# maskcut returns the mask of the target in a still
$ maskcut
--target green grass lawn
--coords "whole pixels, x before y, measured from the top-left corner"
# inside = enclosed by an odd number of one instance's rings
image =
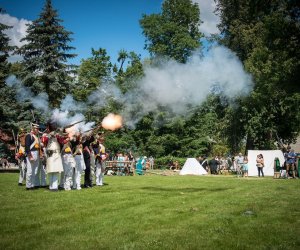
[[[233,176],[164,176],[160,175],[136,176],[105,176],[105,186],[71,191],[50,192],[44,189],[26,191],[24,187],[17,186],[18,174],[4,173],[0,175],[0,199],[1,203],[0,222],[0,249],[300,249],[300,180],[286,180],[267,178],[237,178]]]

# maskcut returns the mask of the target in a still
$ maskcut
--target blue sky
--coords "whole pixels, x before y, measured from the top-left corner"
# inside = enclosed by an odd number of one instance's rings
[[[112,62],[115,63],[117,58],[118,52],[122,49],[129,51],[134,51],[143,58],[148,57],[148,52],[144,50],[145,40],[139,22],[143,14],[160,13],[163,0],[67,0],[52,0],[53,7],[58,11],[59,16],[63,21],[63,25],[65,29],[74,33],[71,37],[75,40],[70,44],[76,48],[72,53],[79,55],[71,62],[79,64],[81,59],[87,58],[91,56],[91,48],[97,49],[101,47],[107,50]],[[37,19],[45,3],[45,0],[0,0],[0,6],[6,10],[6,16],[2,17],[1,22],[7,19],[7,23],[16,27],[9,34],[12,40],[16,40],[15,44],[20,45],[17,40],[25,34],[25,27],[24,23]],[[211,30],[217,18],[211,12],[213,0],[193,0],[199,3],[201,11],[201,19],[206,22],[202,26],[204,29]]]

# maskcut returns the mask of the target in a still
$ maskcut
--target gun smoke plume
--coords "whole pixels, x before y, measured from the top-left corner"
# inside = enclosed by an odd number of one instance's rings
[[[160,67],[147,67],[145,70],[145,77],[137,84],[137,88],[123,95],[110,85],[105,85],[91,96],[90,101],[96,105],[101,106],[106,104],[102,101],[108,96],[117,100],[123,104],[124,108],[121,114],[123,117],[126,125],[132,127],[145,115],[162,107],[169,110],[176,115],[186,115],[188,107],[195,107],[202,104],[210,93],[216,93],[221,94],[230,99],[239,96],[247,95],[252,89],[253,85],[251,76],[245,72],[242,64],[234,53],[224,47],[219,46],[211,49],[205,57],[201,58],[195,53],[188,63],[182,64],[171,60],[159,62]]]
[[[16,97],[18,102],[23,102],[27,100],[29,100],[35,108],[40,110],[46,113],[49,111],[49,107],[48,94],[46,93],[41,93],[36,96],[33,94],[31,90],[23,85],[21,81],[16,78],[16,76],[12,75],[6,79],[6,82],[7,86],[14,88],[16,92]]]
[[[133,128],[140,119],[151,111],[158,111],[162,106],[165,110],[169,110],[175,115],[188,115],[188,110],[192,107],[196,107],[202,104],[206,99],[209,94],[214,93],[221,94],[229,99],[249,94],[253,87],[251,75],[245,72],[242,64],[234,53],[222,46],[218,46],[211,49],[205,57],[201,58],[196,52],[186,64],[181,64],[172,60],[161,60],[157,66],[147,66],[144,71],[145,75],[137,84],[136,88],[124,94],[112,83],[105,83],[90,95],[88,99],[88,103],[97,109],[107,106],[110,100],[116,101],[124,105],[121,114],[122,120],[126,125]],[[56,122],[61,126],[65,126],[84,119],[83,113],[87,110],[87,104],[76,102],[71,95],[67,95],[63,101],[59,109],[49,110],[48,96],[45,92],[35,97],[30,90],[22,85],[13,75],[6,80],[7,85],[16,87],[19,101],[23,101],[28,98],[36,108],[49,113],[52,121]],[[91,129],[94,123],[77,123],[74,128],[78,131],[86,131]]]
[[[58,126],[63,127],[81,120],[85,119],[84,115],[79,112],[83,112],[86,110],[86,106],[84,103],[76,102],[71,95],[68,95],[62,100],[60,108],[51,110],[49,107],[48,94],[46,93],[41,93],[35,96],[29,88],[23,85],[21,81],[16,78],[16,76],[12,75],[6,79],[7,86],[15,88],[16,93],[16,97],[18,102],[30,101],[35,109],[42,111],[45,117],[58,125]],[[90,130],[93,126],[95,122],[91,122],[85,123],[84,122],[79,124],[73,125],[75,126],[71,129],[75,132],[84,131]]]

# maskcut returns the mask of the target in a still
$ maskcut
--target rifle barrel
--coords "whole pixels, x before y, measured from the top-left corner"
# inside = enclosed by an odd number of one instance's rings
[[[17,152],[17,142],[15,136],[14,130],[12,130],[13,137],[15,145],[16,149],[15,147],[15,152]]]
[[[64,129],[69,128],[79,123],[84,122],[84,120],[82,120],[71,124],[64,127]]]

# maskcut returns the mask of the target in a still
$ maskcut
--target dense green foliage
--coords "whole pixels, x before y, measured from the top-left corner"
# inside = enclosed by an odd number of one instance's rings
[[[132,150],[136,156],[145,155],[160,158],[164,161],[173,157],[191,157],[233,154],[246,149],[273,149],[279,140],[288,143],[292,143],[300,132],[300,118],[299,105],[300,101],[299,66],[300,41],[299,6],[297,0],[287,1],[217,0],[217,12],[221,18],[220,28],[221,34],[214,37],[218,43],[226,46],[235,52],[242,62],[246,71],[253,76],[254,87],[249,96],[229,100],[220,93],[209,94],[205,101],[197,106],[188,107],[185,116],[178,116],[164,107],[160,107],[138,118],[134,128],[125,126],[120,130],[106,135],[106,147],[113,153]],[[15,89],[6,85],[5,80],[9,72],[19,76],[24,84],[36,94],[44,92],[49,96],[50,108],[57,107],[61,104],[61,100],[68,94],[73,94],[75,101],[81,101],[87,108],[83,111],[87,121],[94,121],[98,125],[109,112],[122,113],[127,100],[122,97],[138,96],[141,82],[148,67],[160,67],[159,57],[171,58],[182,64],[186,63],[195,49],[201,49],[200,12],[199,6],[190,0],[167,0],[163,2],[161,13],[141,16],[140,24],[146,39],[145,46],[152,58],[142,61],[140,56],[133,51],[120,50],[117,62],[113,64],[105,48],[92,49],[91,57],[82,60],[73,78],[69,75],[73,68],[66,62],[76,55],[67,53],[72,47],[68,45],[72,33],[64,30],[56,11],[52,7],[51,1],[47,0],[45,6],[38,19],[28,26],[28,35],[22,40],[28,42],[16,51],[23,56],[23,62],[10,65],[7,61],[8,53],[11,49],[8,45],[8,39],[2,31],[10,27],[0,24],[1,56],[0,82],[1,88],[0,113],[2,120],[1,128],[7,129],[24,127],[32,119],[31,112],[33,106],[29,99],[17,104]],[[114,92],[116,87],[120,89],[117,97],[106,96],[90,98],[95,93]],[[133,118],[138,117],[140,96],[136,102],[136,109],[131,111]]]
[[[162,5],[162,13],[158,14],[144,15],[140,22],[144,34],[146,38],[146,43],[145,48],[149,51],[152,56],[164,56],[172,58],[182,63],[186,62],[188,58],[194,50],[200,47],[200,39],[203,35],[199,32],[200,18],[200,13],[198,4],[194,3],[190,0],[165,0]]]
[[[51,0],[47,0],[45,6],[38,19],[35,20],[29,25],[27,30],[28,34],[20,41],[26,41],[25,45],[18,49],[17,53],[23,56],[23,69],[19,75],[26,87],[30,87],[34,94],[38,94],[44,92],[48,94],[50,106],[55,107],[59,106],[60,102],[70,90],[70,86],[71,80],[70,73],[73,72],[73,66],[67,64],[67,60],[77,56],[74,54],[69,54],[68,51],[73,49],[75,49],[67,44],[73,40],[69,37],[72,33],[65,30],[61,23],[63,21],[58,18],[57,11],[53,9]]]
[[[221,42],[237,53],[237,54],[244,63],[245,67],[252,75],[255,82],[255,86],[254,90],[250,96],[240,102],[241,108],[236,109],[232,118],[238,121],[233,124],[247,136],[247,148],[253,148],[268,149],[274,147],[274,142],[280,138],[286,143],[291,143],[296,137],[300,130],[300,118],[299,109],[300,97],[299,93],[300,89],[299,75],[300,69],[300,27],[299,22],[300,14],[299,10],[300,6],[298,1],[262,1],[242,0],[238,1],[234,0],[218,0],[218,9],[221,19],[220,27],[221,33]]]
[[[2,128],[6,128],[10,125],[12,125],[8,122],[12,119],[9,118],[12,116],[11,111],[8,107],[8,103],[12,103],[7,101],[7,98],[11,98],[13,95],[12,91],[13,91],[10,87],[6,85],[6,79],[9,75],[10,65],[7,60],[9,56],[9,53],[12,52],[13,48],[12,46],[9,46],[9,39],[5,33],[3,32],[6,30],[12,27],[10,27],[1,23],[0,24],[0,52],[1,50],[0,57],[0,106],[1,126]],[[2,11],[0,8],[0,13],[2,13]]]
[[[9,38],[4,33],[4,31],[12,27],[8,26],[1,23],[0,24],[0,80],[0,108],[1,126],[1,130],[4,129],[4,130],[9,128],[11,124],[10,122],[14,119],[14,115],[8,104],[12,102],[7,100],[13,96],[13,91],[10,87],[6,86],[6,79],[9,74],[9,70],[10,66],[7,60],[9,54],[13,49],[13,47],[9,46]],[[0,144],[0,156],[6,155],[10,152],[6,144],[1,141]],[[0,13],[2,13],[3,9],[0,9]]]
[[[299,194],[300,182],[296,180],[275,180],[271,178],[238,178],[231,176],[164,176],[158,171],[156,175],[144,176],[108,176],[104,177],[105,186],[72,191],[50,192],[44,189],[32,191],[26,191],[24,187],[17,186],[18,174],[0,174],[0,182],[1,204],[0,210],[1,234],[0,249],[42,249],[81,249],[237,249],[299,249],[300,239],[297,233],[300,229],[300,225],[298,220],[300,203]]]
[[[88,96],[96,89],[101,86],[101,83],[111,81],[110,76],[111,78],[112,72],[112,65],[105,49],[100,48],[99,50],[92,49],[92,58],[83,59],[80,66],[78,70],[78,79],[79,83],[74,91],[74,95],[78,100],[82,101],[86,101]]]
[[[115,70],[116,73],[115,78],[116,85],[119,87],[123,94],[133,89],[137,86],[138,82],[144,74],[143,67],[143,63],[142,63],[139,55],[138,55],[133,51],[127,53],[124,49],[119,52],[118,62],[120,62],[119,70]],[[125,70],[124,71],[123,66],[125,62],[127,62],[127,66]],[[116,64],[115,67],[117,68]]]

